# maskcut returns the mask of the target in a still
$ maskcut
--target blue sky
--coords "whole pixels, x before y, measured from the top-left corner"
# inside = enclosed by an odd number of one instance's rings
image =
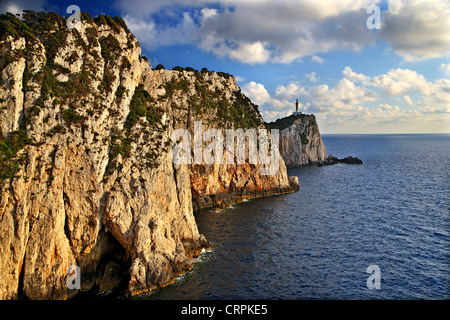
[[[142,54],[148,57],[152,65],[162,64],[167,68],[178,66],[227,72],[235,75],[242,90],[258,105],[265,120],[270,121],[291,114],[298,97],[303,112],[315,114],[322,133],[450,133],[450,0],[351,0],[329,1],[305,0],[134,0],[96,1],[8,0],[0,4],[0,12],[27,9],[51,11],[67,16],[66,8],[74,3],[94,17],[100,13],[122,16],[141,44]],[[366,22],[374,12],[366,9],[375,3],[380,9],[381,29],[368,30]]]

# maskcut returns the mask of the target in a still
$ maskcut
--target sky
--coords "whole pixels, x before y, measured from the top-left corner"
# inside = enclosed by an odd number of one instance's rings
[[[140,42],[142,52],[153,66],[161,64],[170,69],[177,66],[226,72],[234,75],[243,92],[258,105],[264,120],[269,122],[291,114],[295,109],[295,99],[300,101],[300,111],[316,116],[321,133],[337,134],[400,133],[450,133],[450,0],[342,0],[338,1],[300,0],[116,0],[107,1],[0,0],[0,12],[20,13],[24,9],[53,11],[68,17],[67,6],[75,4],[95,18],[99,13],[123,17],[129,28]]]

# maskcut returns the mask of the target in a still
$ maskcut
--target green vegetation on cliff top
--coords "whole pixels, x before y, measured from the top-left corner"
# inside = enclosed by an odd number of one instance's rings
[[[270,129],[279,129],[280,131],[292,125],[296,120],[301,119],[308,116],[309,115],[304,114],[301,114],[297,115],[291,115],[287,117],[279,119],[278,118],[275,122],[271,122],[267,125],[269,125]]]
[[[291,126],[295,121],[299,119],[303,119],[309,115],[303,114],[298,114],[296,115],[291,115],[287,117],[279,119],[278,119],[274,122],[269,123],[268,125],[270,129],[277,129],[281,131]],[[306,132],[302,132],[300,136],[302,145],[307,145],[309,142]],[[309,124],[307,127],[307,131],[309,132]]]

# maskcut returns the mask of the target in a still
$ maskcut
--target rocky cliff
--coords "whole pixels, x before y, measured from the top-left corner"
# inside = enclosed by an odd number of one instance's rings
[[[285,163],[288,168],[298,167],[322,162],[326,159],[326,149],[322,141],[318,125],[314,115],[299,114],[283,118],[269,124],[270,128],[276,129],[280,129],[280,142],[279,146],[280,152]]]
[[[152,69],[147,59],[142,57],[138,41],[129,31],[122,19],[101,15],[94,19],[83,12],[81,28],[68,30],[65,19],[53,13],[35,13],[28,10],[20,20],[10,13],[0,16],[0,248],[0,299],[64,299],[86,290],[106,291],[124,286],[132,295],[169,284],[176,275],[191,267],[192,258],[210,244],[198,231],[194,216],[195,209],[211,206],[223,207],[244,198],[289,192],[298,189],[298,180],[287,176],[285,163],[280,159],[276,172],[270,175],[260,174],[267,165],[246,160],[241,164],[173,163],[174,133],[180,128],[192,132],[201,120],[203,134],[208,128],[231,129],[265,128],[257,107],[242,94],[234,78],[228,74],[179,68],[175,70]],[[81,288],[69,289],[67,285],[73,274],[68,273],[69,266],[78,266],[81,274]],[[192,141],[193,151],[208,144]]]

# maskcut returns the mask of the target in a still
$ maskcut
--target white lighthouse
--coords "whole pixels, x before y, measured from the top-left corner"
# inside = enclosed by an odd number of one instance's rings
[[[299,115],[303,114],[303,112],[299,112],[298,110],[299,106],[299,101],[297,98],[295,103],[296,107],[296,111],[292,113],[294,114],[292,115]]]

